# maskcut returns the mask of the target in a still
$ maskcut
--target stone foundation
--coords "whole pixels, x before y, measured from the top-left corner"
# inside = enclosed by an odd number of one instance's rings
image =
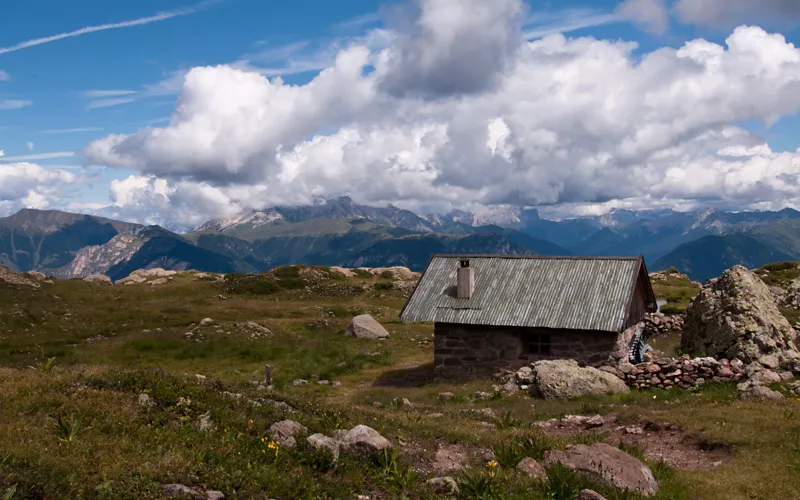
[[[448,377],[467,377],[493,374],[499,369],[516,370],[535,361],[547,359],[574,359],[587,365],[598,366],[607,361],[617,342],[618,334],[613,332],[600,332],[572,330],[541,329],[436,323],[434,328],[435,368],[437,375]],[[550,344],[549,354],[526,353],[523,340],[527,335],[544,334],[549,336]]]

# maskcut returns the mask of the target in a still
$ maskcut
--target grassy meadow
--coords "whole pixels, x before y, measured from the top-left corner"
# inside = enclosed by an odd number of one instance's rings
[[[432,375],[432,325],[400,323],[398,313],[406,299],[388,277],[357,276],[347,279],[319,267],[312,270],[290,267],[257,276],[228,276],[225,280],[197,279],[193,273],[182,273],[166,285],[101,286],[68,279],[33,289],[0,283],[0,499],[115,498],[162,499],[162,484],[180,483],[199,490],[221,490],[228,499],[356,499],[441,498],[441,494],[424,481],[437,476],[454,476],[460,487],[458,498],[572,499],[580,487],[592,486],[610,499],[637,498],[556,469],[543,481],[534,481],[514,469],[524,455],[539,459],[546,449],[604,440],[646,460],[661,484],[658,499],[755,499],[800,498],[800,401],[738,401],[734,385],[709,385],[698,392],[652,391],[570,401],[540,401],[521,394],[506,396],[493,392],[491,379],[457,382],[435,380]],[[395,445],[395,453],[358,459],[344,453],[335,464],[330,456],[307,448],[302,439],[294,450],[271,447],[268,426],[287,417],[325,435],[360,424],[372,426]],[[534,423],[570,414],[615,415],[621,427],[667,421],[683,429],[668,449],[657,442],[657,432],[639,441],[622,441],[613,427],[569,434],[539,428]],[[370,313],[392,334],[387,341],[370,341],[346,336],[344,331],[352,315]],[[704,467],[677,467],[658,455],[679,459],[690,452],[705,460]],[[266,392],[252,382],[263,380],[265,363],[271,365],[275,390]],[[209,412],[215,426],[209,431],[197,430],[198,417]],[[675,302],[680,302],[688,285],[675,285]],[[147,394],[153,405],[139,405],[140,394]],[[492,393],[491,397],[475,399],[477,391]],[[203,318],[213,318],[213,325],[199,326]],[[442,392],[454,393],[452,399],[439,399]]]

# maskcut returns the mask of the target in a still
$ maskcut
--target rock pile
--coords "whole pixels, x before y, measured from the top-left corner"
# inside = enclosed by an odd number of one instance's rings
[[[741,266],[734,266],[718,278],[709,281],[703,288],[687,309],[686,321],[680,345],[686,351],[719,358],[739,359],[747,365],[760,361],[763,356],[776,356],[779,364],[784,367],[792,367],[800,362],[800,353],[796,345],[796,332],[779,310],[767,285],[754,273]]]
[[[681,315],[666,315],[657,311],[656,313],[648,313],[645,318],[645,333],[648,338],[656,337],[666,335],[670,333],[683,331],[684,325],[684,317]]]
[[[659,359],[635,365],[626,363],[615,366],[604,366],[599,369],[620,378],[630,387],[635,389],[679,387],[685,389],[690,389],[701,386],[710,381],[720,382],[739,381],[745,377],[744,363],[736,359],[730,361],[726,359],[718,360],[708,357],[691,359],[687,354],[677,359]]]

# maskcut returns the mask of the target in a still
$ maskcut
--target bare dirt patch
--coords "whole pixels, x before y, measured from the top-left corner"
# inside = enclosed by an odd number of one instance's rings
[[[663,461],[672,468],[683,470],[708,471],[727,463],[732,457],[732,448],[724,443],[711,443],[701,437],[687,436],[682,429],[667,422],[653,421],[643,421],[636,425],[623,425],[618,422],[615,415],[606,415],[591,417],[569,416],[535,424],[545,433],[553,436],[574,438],[583,434],[594,433],[600,441],[615,445],[621,443],[639,448],[649,461]]]

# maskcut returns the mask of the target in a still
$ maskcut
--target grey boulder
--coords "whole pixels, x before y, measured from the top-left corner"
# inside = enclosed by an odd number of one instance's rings
[[[591,445],[579,445],[569,446],[563,451],[553,450],[546,452],[542,463],[547,469],[559,463],[566,468],[600,482],[621,490],[628,490],[643,496],[651,496],[657,494],[659,490],[659,486],[647,465],[616,447],[603,443],[599,443]]]
[[[387,330],[376,320],[371,315],[365,314],[353,318],[350,325],[346,328],[346,333],[357,338],[362,338],[374,340],[378,339],[387,338],[390,336]]]
[[[624,381],[611,374],[592,367],[580,367],[575,360],[546,360],[537,362],[532,365],[533,379],[530,389],[531,395],[548,399],[565,399],[588,395],[603,395],[617,393],[625,393],[630,391]]]

